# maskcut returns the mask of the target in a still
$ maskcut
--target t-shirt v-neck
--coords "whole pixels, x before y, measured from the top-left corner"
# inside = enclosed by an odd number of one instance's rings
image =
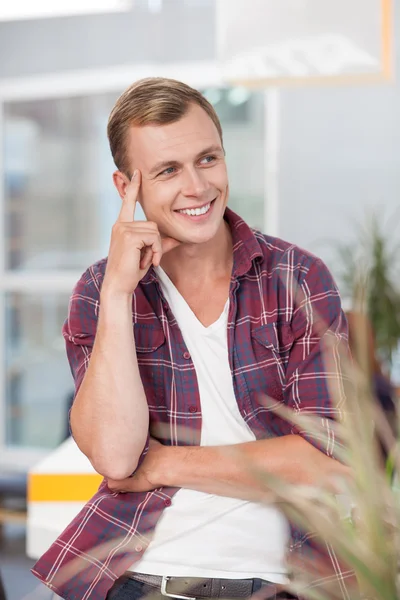
[[[192,310],[184,298],[175,286],[166,273],[161,267],[157,267],[155,270],[160,281],[163,292],[166,299],[170,306],[174,306],[177,310],[174,311],[174,315],[181,328],[181,323],[183,319],[186,323],[190,322],[191,327],[196,327],[198,331],[204,334],[211,334],[220,329],[220,327],[227,327],[229,307],[229,296],[226,302],[223,310],[220,316],[213,323],[208,326],[203,325]]]

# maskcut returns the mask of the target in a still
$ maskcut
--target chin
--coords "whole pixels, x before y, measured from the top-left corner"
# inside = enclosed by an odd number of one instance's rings
[[[182,236],[182,241],[183,243],[200,245],[208,243],[218,235],[219,231],[219,227],[213,227],[211,230],[211,227],[208,231],[193,233],[191,236],[189,232],[186,232],[186,235]]]

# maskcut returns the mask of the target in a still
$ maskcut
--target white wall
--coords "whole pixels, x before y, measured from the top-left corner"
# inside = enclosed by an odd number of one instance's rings
[[[369,209],[379,209],[380,214],[393,215],[396,209],[400,218],[400,81],[381,85],[368,85],[357,87],[338,87],[287,89],[281,91],[281,138],[279,187],[280,199],[280,236],[295,242],[313,251],[326,260],[333,271],[337,272],[337,265],[332,256],[332,245],[330,240],[343,241],[351,240],[355,229],[355,223],[360,222]],[[396,58],[400,60],[400,10],[395,15]],[[400,241],[400,219],[398,236]]]

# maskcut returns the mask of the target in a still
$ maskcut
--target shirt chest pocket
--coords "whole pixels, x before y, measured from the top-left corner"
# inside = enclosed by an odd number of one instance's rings
[[[286,380],[286,371],[291,348],[293,344],[293,335],[289,323],[279,324],[273,322],[251,330],[251,350],[253,365],[252,363],[251,368],[247,367],[246,379],[250,390],[258,394],[265,394],[277,400],[283,400],[283,396]]]
[[[165,336],[161,326],[136,323],[134,325],[134,334],[138,364],[141,378],[148,402],[150,407],[164,398],[164,381],[165,359]]]

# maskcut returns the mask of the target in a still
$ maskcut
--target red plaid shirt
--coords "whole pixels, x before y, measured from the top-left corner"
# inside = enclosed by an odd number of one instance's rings
[[[334,451],[335,437],[330,424],[340,411],[331,402],[326,380],[340,377],[340,364],[336,373],[327,373],[321,353],[321,336],[329,331],[339,343],[347,343],[347,332],[337,289],[328,270],[319,259],[295,246],[251,230],[242,219],[227,208],[225,217],[230,226],[233,240],[233,269],[229,294],[228,339],[229,359],[238,406],[242,416],[258,439],[299,433],[330,456]],[[142,556],[151,539],[151,535],[164,508],[170,505],[177,488],[162,488],[146,493],[119,494],[110,492],[104,480],[98,491],[36,564],[32,572],[61,597],[68,600],[104,600],[114,581]],[[201,406],[195,370],[176,321],[162,294],[155,272],[151,268],[139,285],[133,297],[132,316],[139,368],[150,411],[150,433],[167,445],[200,445],[201,423]],[[78,391],[88,366],[95,337],[100,301],[100,290],[106,267],[105,258],[87,270],[74,289],[69,308],[69,315],[63,329],[69,360]],[[320,416],[328,436],[326,442],[318,442],[273,413],[259,399],[266,394],[296,411]],[[314,540],[292,525],[289,557],[305,557]],[[340,567],[331,548],[325,547],[332,568],[327,577],[338,582],[346,598],[346,582],[352,575]]]

